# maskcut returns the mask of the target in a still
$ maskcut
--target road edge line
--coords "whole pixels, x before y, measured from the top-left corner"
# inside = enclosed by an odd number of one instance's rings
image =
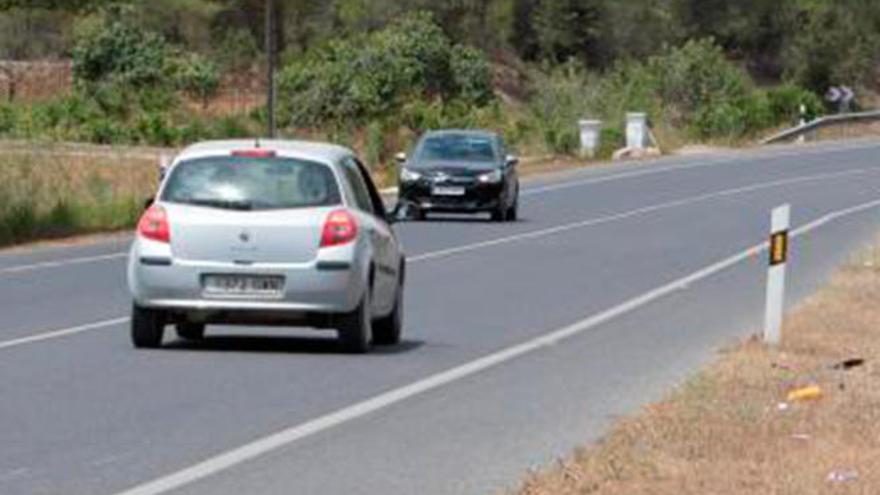
[[[115,325],[127,323],[131,319],[128,317],[121,317],[64,329],[41,333],[36,335],[28,336],[0,342],[0,350],[4,350],[10,348],[50,339],[72,335]]]
[[[570,325],[533,339],[397,388],[306,422],[263,437],[205,460],[186,468],[118,493],[116,495],[159,495],[203,479],[291,444],[297,441],[370,414],[416,396],[495,367],[519,357],[558,343],[644,306],[688,286],[725,270],[749,258],[757,255],[768,248],[768,242],[764,241],[743,251],[655,289]],[[792,232],[792,237],[800,237],[835,220],[880,206],[880,199],[832,212],[808,223]]]

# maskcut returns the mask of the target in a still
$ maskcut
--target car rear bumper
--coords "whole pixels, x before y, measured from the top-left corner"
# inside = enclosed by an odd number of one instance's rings
[[[133,255],[129,262],[129,284],[135,302],[138,306],[166,310],[170,312],[194,316],[203,321],[213,321],[218,318],[230,322],[250,322],[299,319],[314,314],[338,314],[352,311],[360,301],[366,285],[366,278],[358,265],[340,262],[330,264],[317,262],[300,265],[268,266],[254,265],[244,266],[216,263],[196,263],[174,260],[164,266],[146,262]],[[279,276],[284,278],[284,289],[276,296],[219,296],[206,294],[202,285],[203,275],[222,275]]]

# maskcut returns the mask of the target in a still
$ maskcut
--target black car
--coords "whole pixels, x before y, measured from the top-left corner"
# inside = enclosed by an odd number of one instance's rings
[[[516,157],[509,155],[503,140],[498,134],[486,131],[464,130],[429,131],[419,141],[410,157],[400,153],[397,158],[401,165],[399,177],[399,199],[401,208],[411,217],[422,221],[428,212],[464,213],[489,212],[494,221],[513,221],[517,219],[519,189]]]

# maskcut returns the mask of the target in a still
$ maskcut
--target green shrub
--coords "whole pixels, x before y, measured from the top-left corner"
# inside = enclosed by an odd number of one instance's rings
[[[195,118],[188,122],[179,129],[181,144],[193,143],[207,138],[211,136],[210,124],[203,118]]]
[[[420,13],[402,17],[381,31],[332,42],[284,68],[279,75],[280,102],[283,120],[294,126],[315,127],[329,126],[337,128],[364,125],[371,121],[392,116],[413,102],[439,100],[446,103],[459,99],[473,105],[482,105],[491,100],[491,74],[489,64],[480,52],[462,47],[453,48],[448,38],[428,14]]]
[[[621,128],[604,126],[601,130],[600,135],[600,146],[596,153],[597,158],[605,160],[610,159],[614,152],[624,147],[626,143],[626,137]]]
[[[251,32],[246,29],[239,28],[225,31],[221,31],[222,35],[215,47],[212,54],[212,59],[216,61],[224,71],[240,72],[252,68],[259,59],[260,55],[260,49],[254,36]]]
[[[180,132],[168,122],[166,115],[159,113],[148,113],[139,117],[135,125],[135,130],[138,137],[146,144],[156,144],[164,146],[172,146],[180,143]]]
[[[672,107],[685,116],[694,114],[708,106],[734,102],[746,96],[750,90],[746,74],[727,60],[723,51],[710,37],[706,39],[689,41],[679,48],[671,49],[660,55],[651,58],[648,63],[648,68],[657,83],[656,94],[662,101],[665,107]]]
[[[698,137],[707,138],[724,136],[729,137],[740,136],[746,131],[747,115],[743,108],[733,103],[727,102],[721,102],[716,104],[704,106],[699,109],[691,126],[695,133]]]
[[[726,59],[723,51],[710,39],[686,42],[682,47],[668,49],[642,63],[632,61],[620,63],[599,77],[571,64],[535,76],[536,92],[530,106],[533,118],[548,150],[557,153],[571,153],[578,147],[577,120],[584,118],[597,118],[603,120],[606,126],[622,126],[627,112],[644,111],[654,118],[699,138],[741,138],[791,119],[802,102],[814,113],[822,104],[814,94],[792,86],[783,87],[767,92],[755,89],[747,75],[738,67]]]
[[[541,73],[535,74],[536,84],[539,89],[534,95],[530,104],[530,111],[545,147],[549,152],[559,154],[572,154],[579,148],[579,137],[578,120],[596,116],[596,100],[601,98],[599,86],[591,76],[576,64],[571,63],[545,74]]]
[[[211,119],[212,125],[209,137],[218,139],[241,138],[249,137],[254,134],[248,125],[246,120],[240,116],[228,115]]]
[[[810,91],[791,84],[786,84],[772,89],[767,92],[770,107],[775,119],[774,124],[789,123],[796,123],[800,118],[800,105],[806,106],[806,118],[809,120],[815,119],[823,113],[824,104],[819,96]]]
[[[132,141],[131,134],[127,128],[117,120],[102,116],[90,120],[84,123],[82,127],[77,131],[78,140],[99,144],[124,144]]]
[[[220,75],[216,66],[203,58],[196,55],[191,55],[179,62],[179,68],[177,71],[177,80],[179,88],[192,97],[200,102],[205,109],[211,100],[216,96],[220,86]]]
[[[45,155],[42,150],[0,159],[0,245],[21,242],[33,239],[129,227],[136,221],[144,199],[155,187],[155,168],[142,163],[119,163],[118,159],[72,157],[63,154]]]
[[[452,75],[455,87],[455,92],[463,101],[480,106],[490,103],[494,97],[491,67],[485,56],[475,48],[463,45],[454,45],[450,54],[450,60]]]
[[[11,134],[19,125],[19,112],[18,107],[11,104],[0,104],[0,134]]]
[[[168,76],[171,66],[172,54],[170,47],[158,34],[148,32],[131,25],[120,22],[109,22],[108,24],[87,33],[77,43],[72,52],[74,80],[82,84],[93,85],[103,83],[120,84],[128,88],[152,88],[168,85],[169,81]]]

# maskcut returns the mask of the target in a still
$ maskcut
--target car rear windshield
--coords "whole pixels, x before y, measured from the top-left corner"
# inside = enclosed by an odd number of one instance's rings
[[[165,186],[161,199],[166,202],[239,210],[265,210],[339,205],[341,201],[338,186],[332,170],[324,164],[287,158],[257,158],[228,156],[193,159],[176,165]]]
[[[426,137],[417,151],[417,160],[428,161],[477,161],[482,162],[495,160],[495,151],[492,138],[485,136],[478,136],[455,134],[443,135]]]

